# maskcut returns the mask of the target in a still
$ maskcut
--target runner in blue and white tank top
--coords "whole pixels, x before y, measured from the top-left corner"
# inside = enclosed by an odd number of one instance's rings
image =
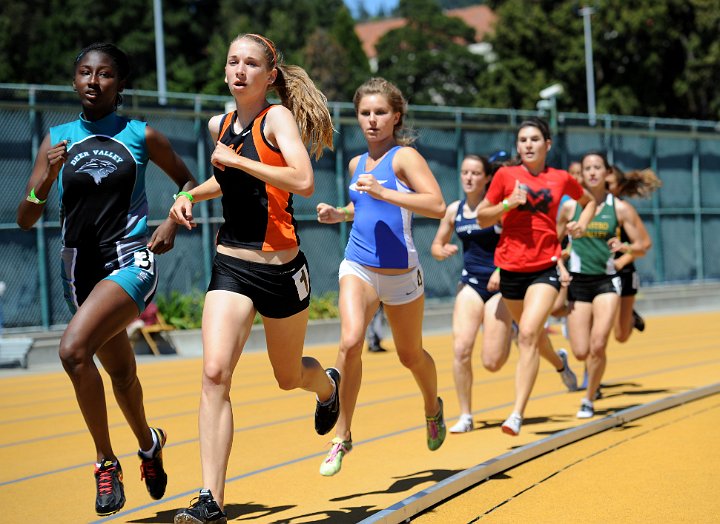
[[[151,497],[157,500],[164,495],[167,481],[161,454],[167,436],[161,428],[149,428],[145,415],[142,389],[136,373],[136,365],[126,328],[143,311],[154,295],[157,283],[154,256],[172,249],[177,227],[169,218],[156,229],[148,242],[148,208],[145,192],[145,168],[151,159],[170,177],[180,190],[187,191],[195,186],[195,180],[165,136],[141,122],[128,119],[115,114],[129,71],[129,61],[125,53],[112,44],[91,44],[81,51],[75,61],[73,85],[80,98],[82,113],[78,120],[51,128],[41,144],[27,187],[27,192],[18,209],[17,222],[22,229],[30,229],[40,217],[57,179],[62,230],[61,272],[67,303],[73,315],[60,342],[59,356],[73,384],[80,409],[96,447],[95,477],[97,492],[94,509],[101,516],[117,513],[125,503],[122,469],[110,441],[103,383],[93,357],[97,356],[110,375],[115,395],[138,442],[142,478]]]
[[[416,267],[419,262],[412,236],[412,211],[378,199],[365,192],[358,190],[357,185],[360,175],[371,174],[382,187],[402,193],[413,193],[413,190],[396,177],[393,167],[393,159],[402,146],[395,146],[386,153],[372,169],[367,170],[368,152],[360,156],[349,187],[349,194],[355,210],[355,218],[345,253],[345,259],[370,267],[379,268],[396,268],[403,269]]]
[[[458,254],[458,246],[451,242],[453,230],[461,241],[463,253],[463,265],[456,295],[453,316],[453,343],[454,355],[453,372],[461,414],[457,423],[449,429],[453,434],[471,431],[474,425],[472,414],[472,386],[473,382],[472,353],[479,330],[483,325],[482,361],[485,368],[493,372],[499,370],[508,359],[512,329],[512,319],[499,294],[499,273],[495,271],[494,254],[501,229],[497,224],[483,229],[477,222],[476,208],[483,199],[491,179],[490,164],[484,156],[467,155],[461,164],[460,179],[465,197],[448,205],[431,247],[431,254],[438,260],[444,260]]]
[[[339,208],[323,203],[318,204],[317,213],[319,222],[331,224],[354,219],[344,259],[339,270],[341,337],[337,366],[343,377],[340,389],[340,416],[330,451],[320,467],[321,474],[327,476],[340,472],[343,457],[352,450],[351,423],[360,387],[362,368],[361,359],[365,330],[381,302],[384,308],[399,358],[410,370],[423,395],[427,445],[430,450],[437,450],[444,440],[446,432],[441,401],[437,396],[437,375],[433,358],[422,348],[422,322],[424,311],[424,277],[412,236],[412,214],[416,213],[433,218],[441,218],[445,211],[445,204],[438,184],[423,157],[414,148],[406,147],[411,141],[401,136],[403,120],[407,106],[401,92],[391,83],[381,78],[373,78],[359,87],[354,96],[354,103],[359,124],[367,142],[368,152],[350,160],[350,205]]]

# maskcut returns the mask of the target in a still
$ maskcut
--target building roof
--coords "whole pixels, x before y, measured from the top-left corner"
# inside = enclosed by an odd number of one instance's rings
[[[355,31],[361,41],[364,52],[368,58],[374,58],[376,55],[375,45],[382,36],[389,31],[404,26],[407,21],[403,18],[389,18],[356,24]],[[484,5],[477,5],[468,7],[448,10],[444,12],[448,16],[457,17],[463,20],[476,31],[476,42],[482,41],[487,33],[491,31],[498,16],[491,9]]]

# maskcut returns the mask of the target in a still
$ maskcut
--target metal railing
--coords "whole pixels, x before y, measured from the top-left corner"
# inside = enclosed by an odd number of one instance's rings
[[[714,241],[720,230],[720,122],[596,115],[596,125],[590,126],[588,114],[559,112],[557,116],[558,133],[548,162],[561,168],[590,150],[605,150],[609,160],[626,170],[652,167],[663,181],[663,188],[646,201],[633,201],[647,226],[655,246],[638,264],[644,284],[713,280],[720,278],[720,249]],[[3,248],[0,258],[0,278],[9,285],[2,304],[6,326],[48,326],[69,320],[62,296],[57,259],[60,237],[57,195],[52,192],[44,216],[33,232],[20,232],[15,223],[15,210],[23,194],[39,144],[50,127],[76,118],[80,107],[71,87],[0,84],[0,175],[6,187],[0,208],[0,236]],[[465,153],[488,154],[500,149],[513,152],[515,129],[521,120],[538,112],[528,111],[448,107],[410,106],[407,122],[417,132],[416,146],[428,161],[448,203],[460,197],[459,165]],[[352,103],[329,103],[336,131],[335,147],[314,164],[316,189],[312,198],[293,198],[303,247],[310,264],[314,294],[337,290],[337,268],[342,258],[348,232],[347,224],[321,225],[316,222],[315,207],[320,200],[340,206],[346,202],[347,162],[365,149],[365,142],[357,126]],[[230,97],[168,92],[166,105],[158,105],[158,94],[152,91],[126,90],[121,113],[145,120],[165,134],[200,182],[210,175],[208,158],[212,145],[207,129],[207,119],[226,110]],[[157,259],[161,274],[159,292],[204,290],[209,280],[215,234],[223,216],[219,202],[209,201],[196,206],[200,233],[179,232],[174,251]],[[429,248],[438,225],[435,220],[416,217],[414,236],[425,272],[428,298],[443,300],[453,298],[461,264],[460,256],[439,264],[429,255]],[[165,219],[176,187],[155,166],[148,167],[146,183],[151,226]]]

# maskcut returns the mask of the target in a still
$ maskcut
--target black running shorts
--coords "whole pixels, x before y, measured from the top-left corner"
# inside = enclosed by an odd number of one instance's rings
[[[620,277],[621,287],[621,297],[629,296],[633,296],[637,295],[639,287],[639,273],[635,270],[630,271],[621,271],[616,274]]]
[[[500,290],[503,297],[510,300],[520,300],[524,299],[527,290],[531,285],[540,284],[547,284],[559,291],[561,285],[557,266],[554,264],[548,268],[534,272],[514,272],[501,269],[500,274]]]
[[[301,251],[295,259],[288,263],[279,265],[251,262],[216,252],[208,291],[219,290],[231,291],[249,297],[260,315],[270,318],[287,318],[306,309],[309,305],[311,292],[309,271],[305,256]]]
[[[611,293],[620,294],[620,278],[616,275],[586,275],[575,273],[571,273],[572,278],[568,290],[568,301],[571,302],[575,301],[592,303],[595,297],[602,294]]]

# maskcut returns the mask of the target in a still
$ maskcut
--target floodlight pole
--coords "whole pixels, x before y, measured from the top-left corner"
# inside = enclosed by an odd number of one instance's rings
[[[156,55],[157,82],[158,98],[159,105],[166,105],[167,101],[165,60],[164,45],[164,37],[162,11],[162,0],[153,0],[154,18],[155,47]]]
[[[596,123],[596,110],[593,59],[592,37],[591,30],[591,15],[595,12],[594,8],[585,6],[578,11],[583,18],[584,32],[585,56],[586,79],[587,91],[587,99],[589,123],[593,127]]]

